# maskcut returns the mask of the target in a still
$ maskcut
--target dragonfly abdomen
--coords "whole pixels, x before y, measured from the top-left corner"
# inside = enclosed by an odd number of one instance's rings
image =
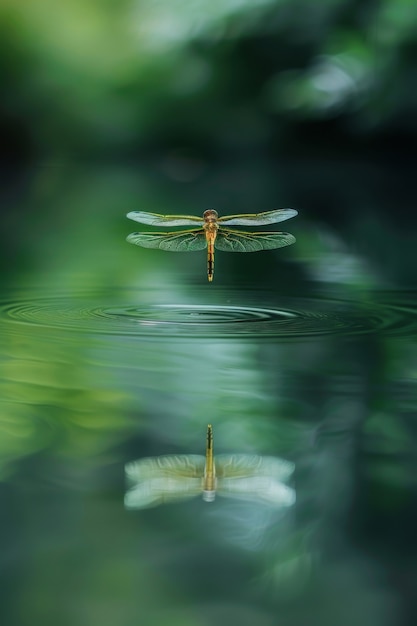
[[[214,274],[214,244],[216,239],[218,227],[217,223],[214,222],[206,224],[205,228],[207,244],[208,253],[207,262],[207,269],[208,281],[212,282]]]
[[[208,282],[212,282],[214,274],[214,248],[213,244],[212,244],[208,246],[208,253],[207,266]]]

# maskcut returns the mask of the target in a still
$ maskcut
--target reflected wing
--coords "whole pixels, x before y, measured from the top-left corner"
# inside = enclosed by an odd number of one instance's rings
[[[297,210],[288,208],[289,209],[281,209],[255,214],[241,214],[221,217],[217,219],[219,223],[229,225],[251,225],[251,226],[271,224],[286,220],[295,216],[298,214]]]
[[[274,479],[263,476],[253,476],[255,477],[237,478],[233,479],[229,478],[218,479],[217,484],[217,492],[220,496],[224,496],[268,504],[274,506],[284,507],[293,505],[296,500],[296,494],[294,489],[285,485]]]
[[[283,232],[261,232],[255,233],[231,230],[222,228],[218,233],[215,242],[215,247],[220,250],[230,252],[254,252],[264,250],[269,250],[278,248],[293,244],[296,240],[292,234]]]
[[[171,227],[176,226],[184,226],[188,225],[195,226],[199,224],[203,225],[205,220],[201,217],[182,215],[162,215],[154,213],[143,212],[139,211],[139,212],[134,211],[127,214],[127,218],[128,218],[141,223],[150,225]]]
[[[246,455],[221,455],[216,458],[217,484],[217,491],[219,495],[265,503],[275,506],[291,506],[296,500],[295,490],[282,483],[290,477],[294,470],[294,464],[277,458]]]
[[[182,500],[199,495],[202,491],[202,477],[204,473],[205,457],[197,455],[182,455],[180,456],[167,456],[148,458],[126,464],[125,470],[127,481],[131,488],[126,492],[124,502],[127,509],[137,509],[155,506],[159,504]]]
[[[295,467],[294,463],[275,457],[254,455],[242,454],[224,455],[216,455],[215,459],[216,467],[216,475],[219,477],[227,477],[232,478],[236,477],[259,476],[272,476],[276,479],[282,481],[286,481],[290,478],[294,471]]]
[[[147,248],[155,248],[175,252],[185,252],[201,250],[207,247],[206,237],[203,230],[188,230],[169,233],[147,233],[141,232],[131,233],[126,240],[130,243]]]
[[[201,478],[178,478],[174,477],[166,478],[158,478],[154,477],[142,482],[127,491],[124,500],[124,504],[127,509],[138,509],[152,507],[161,504],[179,501],[197,496],[202,493],[202,482]]]

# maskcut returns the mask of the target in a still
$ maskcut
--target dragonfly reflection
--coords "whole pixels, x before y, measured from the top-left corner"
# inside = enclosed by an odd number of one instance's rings
[[[291,234],[283,232],[249,232],[231,229],[227,226],[247,225],[252,226],[271,224],[286,220],[297,215],[297,211],[293,209],[281,209],[255,214],[242,214],[219,217],[217,211],[210,209],[205,211],[202,217],[182,215],[162,215],[144,212],[131,212],[127,214],[128,218],[144,224],[167,227],[182,226],[192,226],[196,228],[171,232],[158,232],[152,233],[138,232],[128,235],[127,242],[148,248],[155,248],[175,252],[187,252],[208,249],[208,280],[212,282],[214,273],[214,248],[228,252],[252,252],[275,249],[289,245],[295,242],[295,237]]]
[[[233,454],[213,456],[213,435],[212,426],[208,425],[207,432],[206,455],[179,455],[148,458],[128,463],[125,468],[127,479],[130,487],[125,496],[125,507],[131,509],[144,508],[186,499],[202,494],[203,500],[210,502],[214,500],[216,494],[247,500],[251,500],[281,507],[292,505],[296,500],[295,490],[282,483],[289,479],[294,470],[294,464],[277,458],[240,454]]]

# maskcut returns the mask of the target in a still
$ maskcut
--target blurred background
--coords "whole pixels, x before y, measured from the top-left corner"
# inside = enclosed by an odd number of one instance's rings
[[[128,228],[121,218],[129,210],[200,213],[212,205],[222,214],[233,212],[256,212],[286,206],[297,207],[308,224],[305,237],[309,239],[290,253],[304,257],[325,251],[334,254],[345,248],[355,252],[377,276],[390,283],[414,284],[415,215],[412,180],[415,168],[416,106],[416,43],[415,8],[410,0],[349,2],[334,0],[308,2],[224,0],[210,3],[181,1],[55,2],[44,0],[2,2],[1,39],[2,86],[1,145],[3,211],[7,213],[1,249],[5,263],[19,272],[62,250],[72,230],[79,231],[78,219],[82,219],[85,238],[77,251],[84,259],[95,238],[101,238],[106,259],[96,259],[100,266],[117,263],[110,249],[109,228],[122,236]],[[221,261],[239,275],[242,262],[246,270],[255,260],[231,257]],[[46,230],[62,236],[46,252],[41,240]],[[124,250],[127,259],[136,259],[133,251]],[[159,261],[170,266],[173,259]]]
[[[417,417],[415,329],[417,240],[415,198],[417,114],[417,9],[411,0],[211,0],[18,0],[4,0],[0,9],[0,130],[1,273],[0,554],[2,623],[8,626],[109,624],[234,625],[285,626],[416,623]],[[376,333],[351,336],[252,342],[227,338],[191,342],[88,333],[81,325],[94,307],[182,303],[227,304],[232,288],[234,305],[280,303],[280,298],[309,298],[346,299],[381,320]],[[211,507],[197,502],[131,514],[123,510],[123,464],[137,457],[170,453],[202,453],[207,422],[214,422],[216,450],[276,455],[296,462],[297,511],[284,516],[225,503]],[[205,253],[175,255],[126,245],[125,235],[141,227],[124,219],[129,210],[200,215],[208,207],[224,214],[265,211],[294,206],[300,215],[282,226],[298,238],[290,248],[257,255],[217,254],[215,281],[207,292]],[[380,303],[389,302],[406,316],[394,323]],[[337,305],[342,326],[346,309]]]

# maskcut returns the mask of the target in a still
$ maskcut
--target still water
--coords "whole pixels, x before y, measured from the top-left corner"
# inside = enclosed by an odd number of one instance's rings
[[[413,601],[405,580],[416,573],[409,549],[415,520],[415,453],[417,300],[414,292],[395,289],[363,270],[362,260],[337,251],[312,250],[305,245],[307,226],[299,226],[294,252],[257,254],[255,271],[245,255],[218,255],[215,282],[206,284],[204,257],[136,250],[124,243],[123,213],[112,214],[104,231],[92,231],[101,205],[96,199],[88,216],[79,211],[78,220],[56,244],[57,213],[40,244],[34,239],[34,267],[26,267],[3,291],[0,304],[1,465],[2,609],[4,626],[97,624],[193,626],[224,625],[392,625],[411,610]],[[295,468],[288,485],[296,497],[291,506],[275,507],[259,501],[217,498],[211,503],[199,498],[138,510],[125,510],[125,465],[133,461],[166,455],[204,455],[207,424],[213,424],[215,455],[252,455],[285,460]]]

